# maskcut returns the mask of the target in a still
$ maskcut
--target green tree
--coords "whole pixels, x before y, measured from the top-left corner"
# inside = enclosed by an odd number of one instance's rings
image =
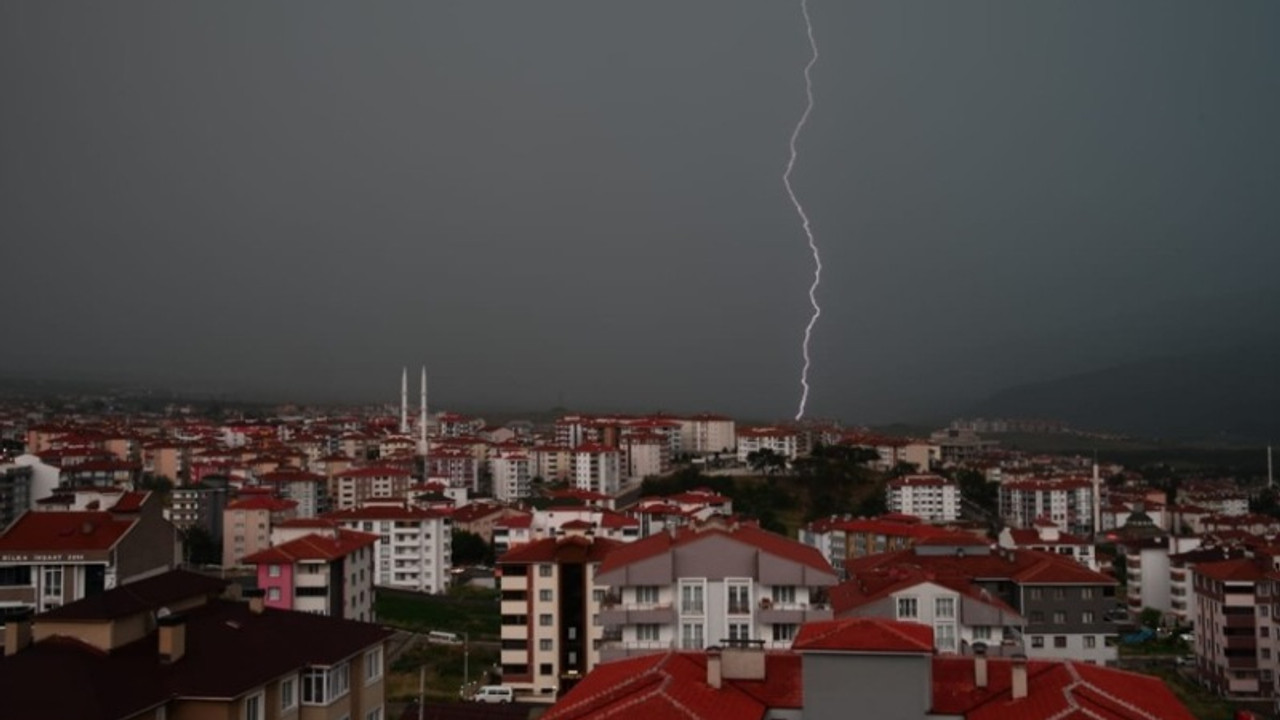
[[[222,560],[222,547],[213,537],[211,533],[201,526],[193,526],[182,533],[184,553],[187,562],[199,565],[219,565]]]
[[[746,458],[749,465],[757,471],[769,476],[776,470],[784,469],[787,463],[786,458],[770,448],[766,448],[749,452]]]
[[[1162,618],[1162,614],[1160,610],[1146,606],[1140,613],[1140,621],[1141,625],[1154,629],[1160,626]]]
[[[481,536],[467,531],[455,530],[452,537],[452,562],[454,566],[471,565],[492,565],[494,560],[494,549]]]

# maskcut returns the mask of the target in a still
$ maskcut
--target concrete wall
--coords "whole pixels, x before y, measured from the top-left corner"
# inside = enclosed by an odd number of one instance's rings
[[[847,720],[853,717],[881,720],[921,720],[929,710],[932,702],[931,658],[927,655],[901,655],[803,652],[804,720]]]

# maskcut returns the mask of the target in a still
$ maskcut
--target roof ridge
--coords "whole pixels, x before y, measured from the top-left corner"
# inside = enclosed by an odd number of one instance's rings
[[[1072,688],[1082,685],[1124,708],[1133,712],[1136,716],[1150,720],[1160,720],[1159,716],[1151,715],[1141,708],[1104,690],[1099,686],[1083,677],[1079,672],[1074,662],[1069,661],[1065,663],[1072,677],[1078,681],[1072,684]]]

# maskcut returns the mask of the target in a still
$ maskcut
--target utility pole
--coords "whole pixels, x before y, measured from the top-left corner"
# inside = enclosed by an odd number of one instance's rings
[[[464,632],[464,688],[469,687],[469,633]]]
[[[425,700],[425,664],[420,669],[419,697],[418,700],[418,720],[423,720],[424,716]]]

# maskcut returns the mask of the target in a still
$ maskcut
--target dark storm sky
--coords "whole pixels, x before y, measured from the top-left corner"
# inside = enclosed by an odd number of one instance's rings
[[[766,418],[794,413],[811,258],[780,182],[788,135],[804,104],[801,70],[808,54],[798,2],[776,0],[460,2],[11,2],[0,3],[0,207],[5,323],[0,375],[148,380],[194,390],[322,399],[394,399],[401,365],[430,364],[437,405],[714,410]],[[794,177],[824,252],[823,315],[815,334],[810,414],[876,422],[944,411],[1006,385],[1275,331],[1280,231],[1280,2],[945,2],[810,0],[822,57],[814,73],[817,103]]]

